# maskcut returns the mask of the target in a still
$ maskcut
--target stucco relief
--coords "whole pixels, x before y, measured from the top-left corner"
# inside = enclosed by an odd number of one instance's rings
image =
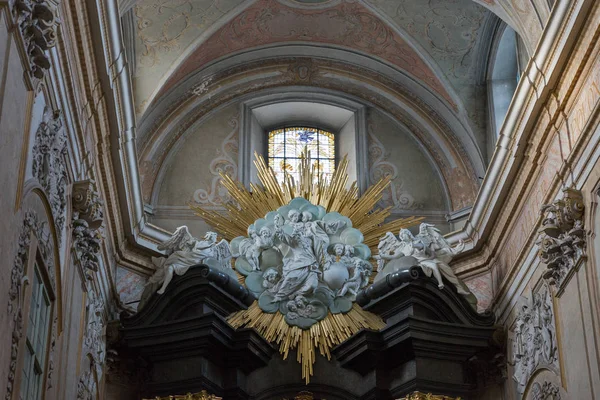
[[[188,76],[212,60],[234,52],[263,45],[287,42],[298,42],[325,43],[353,48],[379,57],[410,73],[430,87],[451,105],[457,107],[444,86],[420,55],[398,34],[383,21],[358,2],[344,1],[337,5],[323,9],[301,9],[288,7],[274,0],[261,0],[249,7],[216,32],[196,49],[178,68],[160,92],[164,93],[184,77]]]
[[[369,178],[371,182],[376,182],[380,179],[389,176],[393,179],[382,195],[381,206],[384,208],[391,207],[396,210],[415,210],[423,208],[423,204],[415,201],[414,197],[410,193],[404,189],[404,183],[399,173],[398,167],[393,163],[389,161],[389,150],[387,153],[385,148],[381,142],[374,133],[377,129],[375,122],[371,120],[368,127],[369,137]]]
[[[90,400],[98,398],[98,381],[100,381],[104,370],[104,363],[106,356],[106,344],[104,331],[105,327],[104,314],[105,305],[102,299],[90,285],[88,286],[85,329],[83,339],[83,351],[87,362],[79,379],[77,389],[77,400]]]
[[[33,175],[44,189],[50,203],[60,243],[66,220],[67,191],[67,171],[66,167],[67,141],[66,134],[62,124],[61,113],[45,108],[42,120],[35,134],[35,141],[32,152],[33,153],[32,170]]]
[[[29,253],[32,233],[35,235],[39,243],[38,248],[46,267],[52,289],[54,292],[56,289],[56,282],[54,270],[54,257],[50,242],[50,234],[48,226],[46,222],[40,220],[34,211],[28,210],[25,214],[22,228],[19,236],[17,253],[15,257],[11,272],[11,286],[9,290],[8,315],[13,324],[10,358],[8,373],[8,379],[5,400],[11,400],[14,388],[14,381],[16,376],[19,357],[19,345],[23,335],[23,328],[24,318],[23,314],[25,282],[24,278],[30,254]],[[53,353],[53,345],[52,343],[50,353]]]
[[[512,326],[512,346],[509,342],[509,363],[513,368],[512,376],[515,383],[517,392],[522,395],[528,385],[530,379],[539,368],[545,368],[557,372],[559,368],[555,321],[551,293],[548,286],[543,284],[531,293],[531,300],[525,299],[519,310]]]
[[[42,0],[14,0],[12,9],[17,21],[25,46],[29,60],[30,73],[34,78],[43,79],[47,71],[51,66],[50,56],[47,51],[56,45],[57,30],[58,20],[56,7],[50,1]]]
[[[571,188],[563,190],[564,197],[549,204],[542,206],[541,213],[543,217],[538,240],[540,258],[547,268],[544,275],[551,285],[556,285],[559,290],[565,286],[578,263],[586,254],[586,232],[583,226],[584,204],[582,192]]]
[[[237,179],[237,168],[238,146],[239,128],[238,115],[229,118],[228,123],[231,127],[231,131],[223,141],[216,153],[216,157],[209,163],[209,171],[212,177],[209,187],[205,188],[200,188],[195,191],[193,197],[195,202],[204,205],[210,205],[221,206],[225,204],[230,200],[230,196],[221,182],[221,173],[228,175],[233,179]]]

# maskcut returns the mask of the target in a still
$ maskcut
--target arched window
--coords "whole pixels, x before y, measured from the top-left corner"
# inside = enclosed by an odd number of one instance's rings
[[[292,176],[296,182],[299,177],[299,167],[301,155],[310,152],[311,162],[313,166],[325,180],[329,180],[335,169],[335,136],[330,132],[310,127],[294,126],[273,130],[268,133],[268,163],[275,173],[279,182],[283,182],[286,173]]]

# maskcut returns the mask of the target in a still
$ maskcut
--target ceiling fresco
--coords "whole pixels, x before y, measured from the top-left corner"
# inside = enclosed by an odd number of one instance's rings
[[[215,59],[248,48],[292,42],[307,42],[351,48],[380,58],[413,76],[456,107],[449,93],[472,81],[485,56],[482,35],[486,21],[493,13],[471,0],[431,0],[425,1],[403,0],[399,1],[379,0],[355,1],[344,0],[299,2],[290,0],[263,0],[253,1],[231,0],[138,0],[132,8],[136,31],[135,44],[136,70],[134,74],[135,99],[138,114],[142,114],[159,91],[163,93],[181,79]]]

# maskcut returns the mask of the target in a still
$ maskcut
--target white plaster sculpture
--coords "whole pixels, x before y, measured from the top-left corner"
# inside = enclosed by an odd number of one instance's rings
[[[531,379],[540,365],[549,366],[554,370],[558,370],[558,352],[556,338],[556,332],[550,292],[546,286],[543,285],[533,293],[531,302],[526,299],[526,303],[522,304],[513,325],[512,349],[508,348],[510,353],[509,365],[514,366],[513,377],[519,394],[523,394]]]
[[[167,258],[153,258],[153,261],[156,266],[156,271],[152,277],[150,277],[147,284],[162,283],[161,287],[156,293],[163,294],[168,285],[171,281],[174,274],[181,275],[185,274],[190,267],[196,264],[210,262],[224,270],[231,269],[231,253],[228,242],[224,239],[217,243],[217,234],[214,232],[207,232],[203,240],[199,240],[193,237],[186,226],[178,227],[170,239],[158,246],[158,250],[166,250],[167,254]]]
[[[355,298],[359,290],[367,286],[369,282],[369,277],[372,273],[372,269],[371,264],[357,257],[353,262],[354,268],[353,276],[344,283],[337,296],[344,296],[349,293]]]
[[[239,245],[239,254],[244,256],[252,268],[253,271],[260,271],[259,262],[259,258],[263,250],[273,247],[274,233],[267,227],[262,227],[258,233],[253,227],[248,230],[249,238],[243,239]]]
[[[443,277],[455,286],[459,294],[466,296],[473,296],[465,284],[457,278],[449,264],[452,258],[464,248],[463,242],[454,250],[443,237],[438,229],[431,224],[421,223],[419,233],[415,238],[408,229],[401,229],[398,239],[389,231],[381,240],[378,246],[379,254],[374,256],[378,264],[378,271],[382,273],[387,264],[403,257],[414,257],[426,276],[434,276],[440,289],[444,289]]]
[[[312,238],[306,235],[304,231],[304,227],[302,222],[291,222],[294,232],[290,235],[284,232],[283,227],[283,218],[279,215],[275,217],[275,234],[281,242],[289,247],[289,253],[284,257],[283,264],[283,274],[282,278],[270,291],[275,294],[273,301],[280,301],[313,292],[318,285],[319,277],[319,262],[316,254],[313,248],[314,243]],[[290,214],[295,219],[296,214],[291,211]]]
[[[245,284],[258,298],[258,305],[266,313],[282,312],[288,324],[306,329],[326,317],[330,313],[349,313],[359,290],[367,285],[372,268],[368,261],[371,256],[370,248],[363,242],[364,238],[361,232],[353,227],[350,219],[336,212],[328,213],[324,207],[313,204],[303,198],[295,198],[287,204],[257,220],[248,228],[248,237],[235,237],[231,243],[232,252],[236,255],[235,270],[245,277]]]

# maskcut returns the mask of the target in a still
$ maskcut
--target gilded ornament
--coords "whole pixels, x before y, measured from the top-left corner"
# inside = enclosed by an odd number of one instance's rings
[[[391,180],[386,176],[373,185],[359,198],[356,181],[348,186],[347,158],[342,159],[332,176],[326,181],[312,162],[309,154],[300,158],[297,179],[293,179],[286,171],[282,183],[258,154],[255,163],[262,186],[251,184],[249,190],[225,174],[221,174],[222,183],[235,203],[226,204],[226,213],[205,209],[203,205],[193,204],[189,206],[226,239],[230,241],[236,271],[242,276],[240,280],[260,299],[247,309],[231,315],[227,321],[235,328],[246,327],[255,329],[267,340],[278,344],[284,360],[291,350],[297,349],[297,360],[302,366],[302,377],[308,385],[313,371],[317,347],[321,355],[331,359],[331,349],[362,329],[381,329],[386,325],[379,317],[363,310],[354,303],[357,292],[366,286],[373,271],[370,257],[383,233],[416,225],[422,219],[413,217],[383,223],[390,214],[389,209],[374,209]]]
[[[157,396],[157,397],[150,399],[142,399],[145,400],[222,400],[222,397],[218,397],[214,395],[210,394],[205,390],[195,394],[189,393],[182,395],[173,395],[162,397]]]

